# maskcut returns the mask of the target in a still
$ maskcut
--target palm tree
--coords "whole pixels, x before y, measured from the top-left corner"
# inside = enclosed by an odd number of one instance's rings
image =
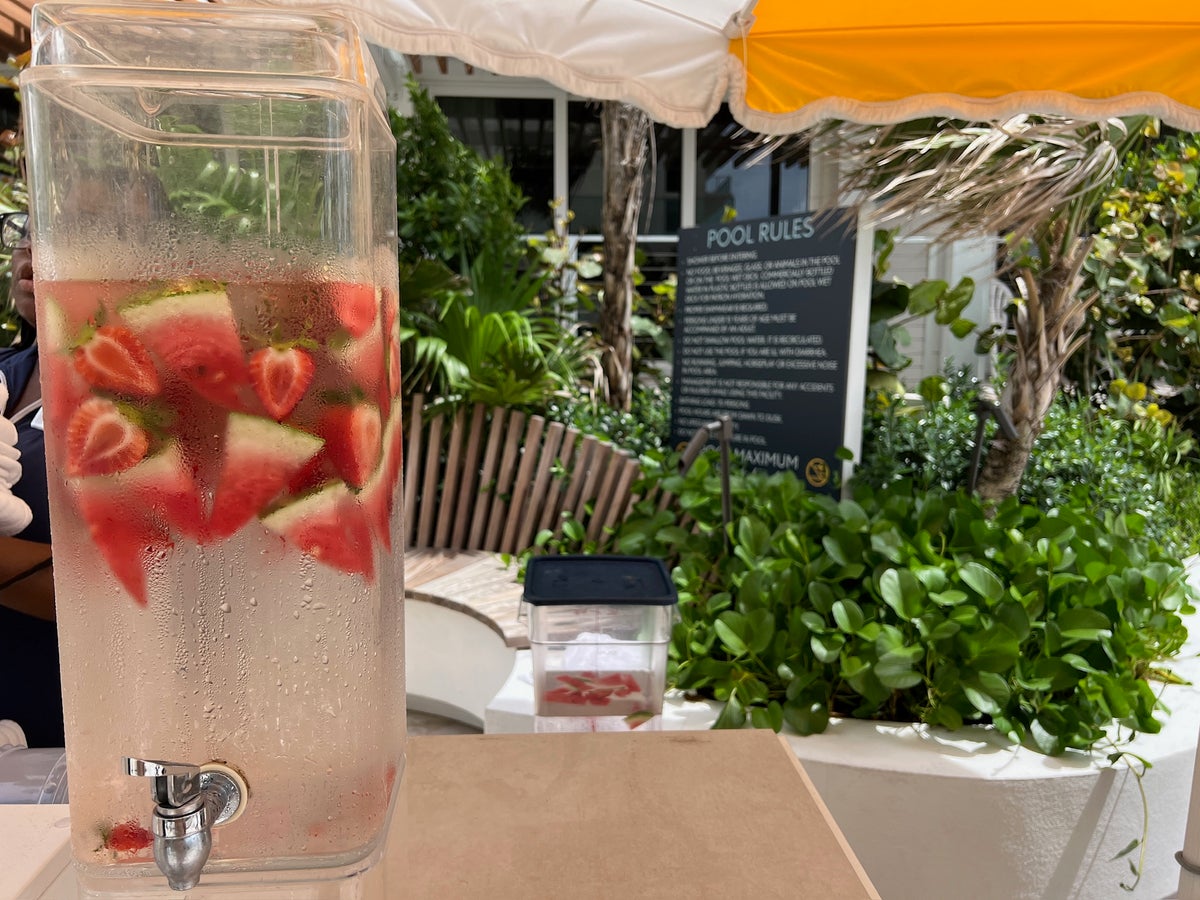
[[[602,106],[603,164],[605,179],[602,219],[602,232],[604,240],[603,295],[599,318],[600,334],[603,347],[602,363],[608,390],[608,404],[616,409],[629,410],[633,388],[633,342],[632,319],[636,241],[643,189],[643,176],[649,153],[651,119],[636,107],[614,101],[605,101]]]
[[[1015,495],[1047,413],[1059,389],[1065,363],[1087,337],[1083,327],[1095,294],[1080,296],[1082,266],[1090,253],[1093,216],[1119,173],[1120,164],[1149,121],[1132,119],[1087,123],[1058,118],[1019,116],[997,124],[966,124],[943,120],[921,120],[883,128],[835,123],[815,135],[830,147],[846,175],[845,188],[872,203],[879,224],[901,220],[915,221],[955,239],[972,234],[1004,237],[1004,250],[999,266],[1020,287],[1013,314],[1013,361],[1000,403],[1015,427],[1015,438],[998,435],[987,448],[978,482],[978,493],[991,500]]]

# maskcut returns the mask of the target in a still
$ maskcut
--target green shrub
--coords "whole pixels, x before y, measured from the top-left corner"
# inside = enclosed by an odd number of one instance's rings
[[[839,502],[807,491],[792,473],[734,475],[734,521],[726,548],[713,453],[702,456],[686,477],[673,474],[670,456],[651,477],[676,495],[677,507],[656,513],[653,502],[645,502],[616,534],[617,551],[671,559],[682,612],[670,645],[669,679],[673,686],[726,702],[717,727],[781,727],[785,722],[801,734],[823,731],[831,715],[924,722],[953,729],[968,723],[991,723],[1001,733],[1050,754],[1092,747],[1114,723],[1132,731],[1157,732],[1154,666],[1178,651],[1187,635],[1180,617],[1195,599],[1180,562],[1159,551],[1136,514],[1095,516],[1077,507],[1046,512],[1011,499],[988,514],[974,496],[898,481],[880,489],[857,484],[853,499]]]
[[[637,388],[634,392],[631,412],[618,411],[604,404],[582,397],[552,398],[544,411],[547,418],[575,428],[584,434],[595,435],[639,456],[660,452],[666,443],[669,426],[669,395],[656,385]]]
[[[1107,513],[1138,512],[1146,521],[1147,534],[1180,555],[1196,551],[1200,525],[1195,490],[1200,478],[1200,468],[1194,459],[1195,443],[1190,434],[1165,417],[1161,420],[1136,404],[1111,402],[1098,408],[1083,399],[1060,398],[1051,408],[1021,484],[1019,499],[1045,510],[1092,507]],[[868,405],[861,462],[856,468],[856,478],[878,487],[909,478],[919,488],[957,489],[966,485],[977,420],[974,411],[976,385],[960,373],[945,380],[943,400],[928,401],[915,408],[880,397]],[[993,437],[996,424],[988,423],[985,441]],[[924,392],[934,397],[935,391],[928,384]]]

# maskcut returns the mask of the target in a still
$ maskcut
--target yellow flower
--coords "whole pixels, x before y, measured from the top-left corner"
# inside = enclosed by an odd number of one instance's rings
[[[1115,394],[1119,394],[1123,393],[1127,385],[1126,379],[1121,378],[1115,378],[1110,384],[1110,391]]]
[[[1123,392],[1126,397],[1136,402],[1142,400],[1146,397],[1148,392],[1145,384],[1138,382],[1134,382],[1125,386]]]

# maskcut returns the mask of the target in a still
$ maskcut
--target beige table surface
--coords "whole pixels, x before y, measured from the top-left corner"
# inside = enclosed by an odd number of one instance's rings
[[[420,898],[572,898],[777,898],[825,900],[879,897],[786,743],[768,730],[610,734],[481,735],[420,737],[410,740],[408,769],[386,861],[389,896]]]
[[[726,731],[584,734],[420,736],[409,740],[408,761],[384,858],[366,881],[363,898],[391,900],[638,900],[730,898],[809,900],[879,897],[786,742],[769,731]],[[3,807],[0,835],[21,833],[37,847],[0,846],[0,872],[16,861],[6,858],[11,851],[44,859],[48,865],[34,874],[11,872],[24,886],[6,897],[69,899],[77,896],[67,859],[65,807]],[[210,896],[202,884],[188,899]],[[163,889],[162,897],[182,897]]]

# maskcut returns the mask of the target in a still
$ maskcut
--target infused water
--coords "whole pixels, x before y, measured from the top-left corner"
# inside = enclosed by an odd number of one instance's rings
[[[244,774],[251,792],[244,815],[216,831],[208,869],[339,865],[368,855],[380,840],[403,758],[400,549],[393,546],[401,452],[397,296],[367,278],[334,281],[303,273],[279,282],[216,276],[161,281],[59,280],[37,285],[65,708],[73,844],[77,858],[95,871],[151,862],[149,783],[122,773],[122,756],[196,763],[221,760]]]

